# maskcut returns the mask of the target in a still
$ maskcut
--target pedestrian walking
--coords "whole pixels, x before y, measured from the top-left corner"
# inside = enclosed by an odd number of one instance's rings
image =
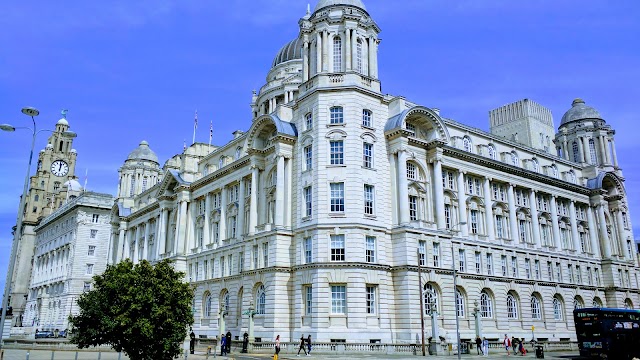
[[[488,355],[489,349],[488,351],[489,345],[489,341],[485,338],[487,337],[483,337],[482,345],[483,349],[483,356],[488,357]]]
[[[511,341],[512,348],[514,355],[517,355],[518,351],[518,338],[516,338],[512,336]]]
[[[232,334],[229,330],[226,334],[226,352],[229,353],[231,352],[231,340]]]
[[[309,333],[307,340],[307,355],[310,356],[312,346],[311,343],[311,336]]]
[[[227,353],[226,340],[225,334],[221,334],[220,342],[221,352],[220,356],[226,356]]]
[[[195,346],[195,341],[196,337],[195,334],[191,328],[190,337],[190,354],[194,354]]]
[[[300,352],[301,350],[305,353],[304,354],[308,356],[308,354],[305,348],[305,339],[303,334],[302,333],[300,340],[299,348],[298,351],[297,356],[300,356]]]
[[[483,349],[482,348],[482,341],[478,335],[475,340],[477,352],[477,355],[483,355],[484,353]]]
[[[508,357],[510,354],[511,341],[508,337],[506,333],[503,340],[503,346],[505,347],[507,354]]]
[[[278,358],[280,350],[280,335],[277,335],[276,339],[275,340],[275,353],[273,359],[274,360],[278,360]]]

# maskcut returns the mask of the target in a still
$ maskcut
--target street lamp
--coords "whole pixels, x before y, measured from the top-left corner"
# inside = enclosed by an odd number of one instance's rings
[[[453,285],[454,289],[453,293],[454,297],[454,302],[456,330],[457,349],[457,353],[458,359],[461,359],[460,337],[459,326],[458,312],[457,293],[457,274],[454,254],[453,241],[451,241],[452,266],[453,274]],[[466,225],[466,222],[460,222],[452,227],[462,226]],[[450,229],[449,232],[453,235]]]
[[[420,245],[417,250],[418,260],[418,270],[419,284],[420,304],[420,308],[421,330],[421,342],[422,356],[426,356],[425,343],[425,334],[424,330],[425,326],[424,319],[424,294],[422,286],[422,278],[421,263],[422,259],[421,258]]]
[[[39,111],[35,108],[31,107],[25,107],[20,111],[31,118],[33,124],[33,128],[27,127],[17,127],[7,124],[0,124],[0,130],[12,132],[18,129],[29,129],[32,133],[32,139],[28,164],[18,211],[18,217],[11,250],[9,264],[2,302],[2,309],[0,319],[0,350],[2,350],[4,325],[5,323],[8,304],[9,291],[14,270],[16,257],[17,245],[22,235],[22,226],[30,175],[30,173],[36,137],[37,134],[44,131],[49,132],[54,132],[51,130],[37,130],[36,123],[34,117],[39,115]],[[61,134],[69,138],[75,138],[77,134],[71,131],[66,131]]]

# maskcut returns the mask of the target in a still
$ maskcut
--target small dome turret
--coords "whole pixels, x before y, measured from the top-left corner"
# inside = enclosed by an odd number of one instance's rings
[[[272,68],[280,64],[291,60],[302,59],[302,42],[299,37],[284,45],[281,49],[276,56],[272,64]]]
[[[69,125],[68,121],[64,118],[62,118],[58,120],[57,125],[62,125],[67,126]]]
[[[330,6],[339,5],[345,5],[357,7],[362,9],[366,11],[366,8],[364,4],[361,0],[320,0],[316,6],[314,10],[314,12],[319,10],[320,9]]]
[[[593,120],[593,119],[600,120],[604,120],[598,111],[592,107],[585,104],[585,101],[577,97],[572,103],[572,107],[563,115],[560,125],[561,126],[574,121],[584,120],[588,119]]]
[[[128,155],[127,160],[145,160],[154,162],[158,164],[158,158],[154,151],[150,149],[149,145],[147,141],[142,141],[139,146],[135,149]]]
[[[71,179],[69,180],[63,184],[63,188],[66,188],[68,192],[69,191],[74,191],[78,192],[82,191],[82,187],[80,183],[75,179]]]

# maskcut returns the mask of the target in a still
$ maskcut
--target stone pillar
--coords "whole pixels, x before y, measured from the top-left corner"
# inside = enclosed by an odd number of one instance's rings
[[[162,212],[159,226],[158,249],[158,255],[166,254],[166,233],[168,221],[168,217],[169,209],[167,208],[162,208],[161,212]]]
[[[284,94],[284,104],[288,104],[289,102],[289,91],[285,91]]]
[[[459,170],[457,176],[458,198],[458,205],[459,215],[458,224],[466,223],[460,226],[461,234],[463,237],[467,237],[469,234],[469,226],[467,223],[467,211],[465,190],[464,175],[463,171]],[[442,182],[442,176],[439,178],[434,180]],[[450,225],[454,225],[453,223]],[[445,221],[446,224],[446,218]]]
[[[316,37],[316,73],[318,73],[322,72],[322,61],[323,57],[322,52],[323,54],[322,36],[321,32],[317,32]]]
[[[351,58],[352,52],[351,33],[351,29],[346,28],[345,32],[346,36],[345,47],[345,54],[346,64],[345,71],[348,71],[352,69],[352,56]]]
[[[483,187],[484,186],[483,190],[484,192],[485,220],[488,240],[492,242],[495,240],[494,218],[492,206],[491,193],[490,183],[491,179],[485,176]]]
[[[327,72],[329,71],[328,67],[329,63],[328,54],[329,56],[329,46],[328,35],[328,31],[324,30],[323,32],[322,30],[322,43],[323,47],[322,52],[322,70],[323,72]]]
[[[145,225],[144,234],[143,253],[141,257],[140,256],[140,260],[150,260],[148,259],[148,255],[149,247],[148,249],[149,237],[149,228],[152,224],[150,222],[146,222]]]
[[[602,244],[602,258],[611,258],[611,246],[606,226],[606,222],[604,210],[604,204],[598,204],[597,208],[599,227],[600,237]]]
[[[379,40],[375,38],[372,38],[372,45],[370,49],[373,53],[373,64],[372,71],[369,75],[374,78],[378,78],[378,44]]]
[[[123,255],[122,259],[130,258],[130,252],[131,230],[125,228],[124,233],[124,240]]]
[[[616,209],[615,214],[618,230],[618,237],[621,250],[619,255],[627,259],[632,259],[630,254],[628,253],[626,243],[626,232],[624,227],[624,223],[621,209]]]
[[[439,335],[439,328],[437,322],[437,318],[438,312],[436,309],[432,309],[431,314],[431,320],[432,338],[435,343],[435,349],[434,354],[439,355],[437,354],[442,354],[441,351],[441,343]],[[455,313],[455,308],[454,310],[454,315]],[[428,345],[431,347],[431,344]]]
[[[569,157],[569,150],[568,143],[566,139],[566,137],[563,141],[563,153],[564,159],[570,160],[574,160]]]
[[[278,155],[276,160],[277,164],[276,193],[276,199],[274,219],[274,224],[276,227],[280,227],[284,225],[285,193],[285,160],[283,155]]]
[[[220,193],[221,199],[220,213],[219,230],[219,240],[227,239],[226,232],[226,221],[227,211],[228,191],[226,186],[223,186],[221,190],[221,195]]]
[[[357,30],[353,28],[353,32],[351,38],[351,54],[352,70],[357,71]]]
[[[537,205],[537,201],[535,191],[532,189],[529,194],[530,194],[530,206],[532,222],[532,234],[534,242],[536,248],[541,248],[540,226],[539,222]]]
[[[581,247],[577,226],[577,222],[576,218],[577,218],[575,206],[575,201],[571,200],[569,205],[570,217],[571,234],[573,241],[574,250],[578,253],[582,252],[581,251]]]
[[[134,249],[134,254],[132,260],[134,264],[139,262],[140,257],[139,254],[139,245],[141,230],[140,225],[138,225],[134,230],[132,235],[133,235],[132,241],[129,243],[134,246],[133,251]]]
[[[208,245],[212,243],[212,238],[210,235],[210,222],[211,206],[211,202],[210,195],[206,193],[205,198],[205,209],[203,229],[203,245]]]
[[[244,226],[245,196],[245,187],[244,180],[245,179],[241,178],[239,184],[239,189],[237,213],[236,228],[236,238],[241,239],[244,234]]]
[[[408,185],[406,165],[407,155],[406,150],[402,149],[397,152],[398,162],[398,186],[399,220],[399,224],[406,224],[410,222],[409,206],[408,189]]]
[[[588,143],[588,139],[585,137],[581,138],[580,138],[583,148],[583,155],[584,161],[585,163],[592,164],[589,147]]]
[[[293,177],[292,172],[293,166],[293,162],[291,158],[287,158],[285,162],[285,176],[286,174],[285,183],[285,201],[284,224],[286,227],[291,228],[292,224],[291,213],[292,215],[292,201],[293,183],[292,181]]]
[[[555,246],[558,250],[562,248],[561,244],[558,218],[556,198],[553,194],[550,199],[551,213],[552,229],[553,239]]]
[[[601,164],[603,165],[607,164],[611,164],[610,155],[609,157],[609,152],[606,151],[606,146],[607,142],[604,136],[600,135],[602,136],[598,136],[598,143],[600,147],[601,157]]]
[[[304,42],[303,49],[303,82],[305,82],[309,80],[310,67],[309,50],[309,42],[305,40]]]
[[[251,169],[252,169],[251,187],[250,204],[249,234],[255,234],[255,229],[257,225],[258,213],[258,203],[257,199],[258,183],[259,170],[257,166],[253,165]]]
[[[597,224],[594,218],[593,211],[590,205],[587,208],[587,218],[589,229],[589,234],[591,246],[591,251],[596,257],[600,257],[600,248],[597,239],[598,239],[598,235],[596,231]]]
[[[508,184],[507,190],[508,200],[509,214],[509,218],[511,237],[514,242],[515,243],[519,241],[519,235],[517,223],[517,218],[515,202],[514,189],[514,184]]]
[[[434,172],[434,194],[436,218],[437,229],[446,229],[446,223],[444,213],[444,198],[442,178],[442,167],[441,160],[436,157],[433,162]]]
[[[375,63],[374,65],[374,43],[375,41],[373,37],[369,37],[367,40],[368,48],[368,76],[373,77]]]
[[[179,211],[178,215],[177,224],[175,246],[175,255],[181,255],[185,254],[186,241],[187,216],[188,205],[186,197],[189,195],[183,194],[179,195]]]
[[[616,150],[615,143],[613,138],[611,138],[611,145],[613,160],[613,164],[616,168],[619,166],[618,163]]]

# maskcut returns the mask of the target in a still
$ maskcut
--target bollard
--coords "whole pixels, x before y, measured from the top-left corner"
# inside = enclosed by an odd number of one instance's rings
[[[99,350],[98,356],[98,360],[101,360],[101,353]]]
[[[119,352],[118,355],[118,360],[121,360],[121,354],[123,353]]]
[[[78,351],[76,351],[75,354],[75,359],[73,360],[78,360]]]
[[[51,360],[54,360],[55,352],[55,350],[52,350],[51,356]]]
[[[29,350],[28,352],[27,350],[26,359],[27,360],[29,360],[30,354]]]

